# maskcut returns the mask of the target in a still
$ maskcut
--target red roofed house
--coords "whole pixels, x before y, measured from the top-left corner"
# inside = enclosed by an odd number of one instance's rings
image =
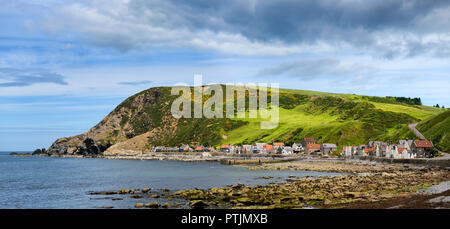
[[[427,157],[431,156],[431,151],[434,147],[431,141],[427,140],[414,140],[414,141],[411,147],[411,150],[415,152],[418,158],[419,157]]]
[[[220,147],[220,151],[225,153],[229,153],[230,151],[230,145],[226,144],[224,144]]]
[[[205,151],[203,146],[199,146],[195,147],[195,152],[204,152]]]
[[[265,153],[272,153],[272,147],[273,149],[272,145],[266,144],[268,145],[264,145]]]
[[[315,144],[318,142],[313,138],[304,137],[301,142],[301,145],[304,147],[306,147],[306,145],[311,144]]]
[[[277,154],[281,154],[282,150],[284,147],[284,143],[280,142],[273,142],[273,146],[274,152],[275,150]]]
[[[305,150],[305,154],[310,154],[318,152],[320,152],[321,145],[319,144],[307,144]]]

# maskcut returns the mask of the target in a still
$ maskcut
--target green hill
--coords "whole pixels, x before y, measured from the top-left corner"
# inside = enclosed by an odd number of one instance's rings
[[[422,121],[418,124],[416,128],[428,139],[432,141],[437,148],[441,150],[446,152],[450,152],[450,110],[431,117],[427,119]]]
[[[155,145],[178,146],[183,143],[216,146],[224,143],[231,144],[251,144],[257,142],[265,142],[282,141],[289,144],[300,141],[303,136],[314,137],[321,143],[325,142],[336,143],[340,146],[347,144],[363,144],[369,140],[381,140],[390,138],[411,122],[415,122],[429,118],[442,112],[443,109],[418,105],[408,104],[413,100],[404,99],[398,100],[391,97],[379,97],[329,93],[288,89],[280,89],[280,122],[278,128],[269,130],[260,129],[260,123],[262,119],[235,118],[231,119],[208,119],[204,118],[196,119],[175,119],[170,112],[171,104],[179,96],[171,96],[169,87],[158,87],[149,89],[132,96],[123,102],[98,124],[84,134],[72,137],[58,139],[47,151],[52,154],[85,154],[100,153],[111,154],[116,153],[146,151]],[[204,101],[209,97],[204,96]]]

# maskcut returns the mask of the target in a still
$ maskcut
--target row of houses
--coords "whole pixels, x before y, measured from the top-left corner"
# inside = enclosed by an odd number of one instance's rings
[[[212,147],[207,147],[200,145],[196,145],[192,147],[188,145],[183,145],[179,147],[167,147],[161,146],[153,147],[151,151],[154,152],[218,152],[236,154],[285,154],[285,155],[302,153],[306,154],[319,155],[327,155],[337,150],[336,144],[330,143],[317,144],[317,141],[313,138],[304,138],[298,143],[294,143],[291,145],[286,145],[282,142],[273,142],[272,144],[262,143],[256,143],[252,145],[241,145],[243,146],[224,144],[216,149]]]
[[[348,146],[344,146],[342,150],[342,156],[351,156],[356,155],[361,156],[365,156],[382,157],[398,159],[424,158],[432,157],[432,151],[434,147],[431,141],[427,140],[401,140],[396,144],[390,144],[385,142],[379,141],[369,141],[368,145]]]

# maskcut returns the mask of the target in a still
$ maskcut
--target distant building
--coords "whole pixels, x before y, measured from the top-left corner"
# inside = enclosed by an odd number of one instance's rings
[[[264,147],[264,153],[269,154],[273,152],[273,146],[269,144],[266,144]]]
[[[316,144],[317,142],[314,138],[306,137],[304,137],[301,142],[301,144],[305,149],[306,147],[306,145],[311,144]]]
[[[274,148],[277,149],[285,146],[286,145],[282,142],[274,142],[273,145]]]
[[[220,151],[221,152],[226,153],[230,153],[230,145],[224,144],[222,146],[221,144]]]
[[[195,152],[205,152],[206,150],[206,148],[200,145],[195,147]]]
[[[252,153],[253,146],[251,145],[243,145],[242,150],[242,152],[248,154]]]
[[[289,154],[293,154],[294,152],[293,148],[288,146],[284,147],[282,150],[282,154],[288,155]]]
[[[191,152],[194,150],[188,145],[184,145],[184,144],[179,147],[179,152]]]
[[[305,150],[305,154],[313,154],[317,152],[320,152],[321,145],[319,144],[307,144]]]
[[[293,143],[292,147],[294,151],[294,153],[299,153],[303,151],[304,151],[304,149],[302,145],[300,144],[302,143]]]
[[[431,155],[431,151],[434,147],[431,141],[427,140],[414,140],[413,145],[412,143],[411,150],[415,152],[416,152],[417,157],[430,157]]]
[[[323,155],[327,155],[337,150],[337,148],[336,144],[326,143],[324,143],[320,145],[320,151]]]

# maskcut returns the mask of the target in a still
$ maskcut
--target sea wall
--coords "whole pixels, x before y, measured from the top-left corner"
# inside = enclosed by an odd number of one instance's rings
[[[362,156],[358,156],[354,156],[348,157],[346,158],[353,159],[366,160],[378,162],[383,163],[393,163],[410,164],[426,166],[432,166],[442,168],[450,168],[450,160],[448,159],[440,159],[436,158],[430,159],[425,158],[405,159],[396,159],[386,158],[376,157]]]

